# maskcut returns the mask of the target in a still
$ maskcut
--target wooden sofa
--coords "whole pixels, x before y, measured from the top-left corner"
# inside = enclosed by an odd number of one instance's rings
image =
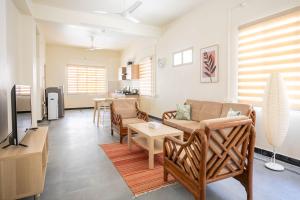
[[[201,121],[200,128],[193,132],[187,141],[183,142],[172,137],[166,137],[164,140],[164,180],[167,181],[169,173],[188,189],[194,196],[195,200],[206,200],[206,188],[207,184],[231,177],[235,178],[244,186],[247,193],[247,200],[253,200],[252,188],[253,176],[253,163],[255,139],[255,130],[251,119],[245,116],[240,117],[228,118],[222,118],[206,120]]]
[[[185,103],[191,105],[191,120],[179,120],[175,119],[176,115],[176,111],[172,111],[164,112],[162,118],[164,124],[178,129],[184,131],[184,139],[187,140],[190,136],[192,132],[200,127],[200,122],[203,120],[218,118],[226,117],[228,112],[230,108],[236,111],[240,111],[242,115],[247,116],[252,119],[253,126],[255,125],[256,115],[254,110],[252,106],[248,104],[232,103],[226,103],[207,101],[192,100],[188,99]]]
[[[122,143],[123,137],[127,136],[127,130],[128,132],[127,125],[130,124],[147,122],[149,119],[147,113],[143,112],[138,108],[137,99],[135,98],[120,98],[118,99],[114,99],[112,100],[111,109],[111,135],[113,135],[115,131],[117,133],[120,135],[120,143]]]

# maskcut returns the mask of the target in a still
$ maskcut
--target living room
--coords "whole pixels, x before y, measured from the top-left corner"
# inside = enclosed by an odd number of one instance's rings
[[[0,113],[1,117],[0,142],[0,199],[185,199],[298,199],[300,195],[300,151],[299,147],[300,93],[299,39],[300,1],[296,0],[188,0],[184,1],[164,0],[158,2],[147,0],[84,0],[0,0]],[[29,112],[30,120],[20,122],[18,116]]]

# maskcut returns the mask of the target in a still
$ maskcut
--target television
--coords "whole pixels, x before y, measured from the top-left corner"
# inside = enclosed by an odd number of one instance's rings
[[[10,144],[17,145],[21,145],[21,141],[25,136],[27,132],[32,126],[32,121],[31,100],[31,90],[30,86],[22,85],[14,85],[11,91],[11,100],[12,122],[12,132],[10,142]]]

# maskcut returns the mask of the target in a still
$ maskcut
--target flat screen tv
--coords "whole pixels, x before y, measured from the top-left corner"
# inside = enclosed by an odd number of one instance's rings
[[[11,100],[12,122],[12,133],[10,143],[13,143],[13,145],[20,145],[22,140],[26,134],[28,130],[32,127],[32,121],[31,100],[31,91],[30,86],[20,85],[14,85],[11,91]]]

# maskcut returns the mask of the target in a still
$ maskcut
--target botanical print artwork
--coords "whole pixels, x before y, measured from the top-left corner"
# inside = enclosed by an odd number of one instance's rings
[[[209,47],[201,49],[200,55],[201,53],[201,58],[200,69],[201,67],[200,81],[206,83],[210,83],[217,82],[218,80],[218,46],[216,45]]]

